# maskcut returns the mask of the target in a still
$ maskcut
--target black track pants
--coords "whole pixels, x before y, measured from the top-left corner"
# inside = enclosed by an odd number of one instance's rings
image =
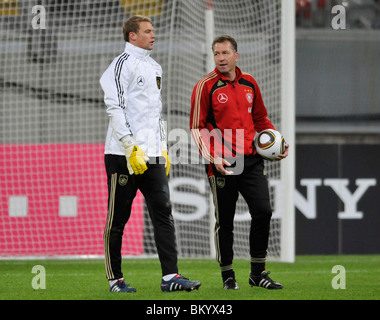
[[[270,202],[267,177],[265,173],[264,162],[260,156],[257,155],[244,158],[244,169],[242,173],[238,175],[223,176],[217,171],[213,165],[207,165],[206,167],[213,196],[215,208],[215,215],[216,219],[215,232],[216,258],[222,268],[222,271],[232,267],[233,255],[233,237],[234,219],[237,199],[240,192],[248,205],[251,218],[251,222],[249,238],[251,261],[256,262],[264,262],[267,254],[267,252],[270,224],[272,213]]]
[[[152,164],[152,160],[148,165],[148,169],[141,175],[129,175],[125,157],[117,155],[105,155],[105,165],[107,174],[108,188],[108,212],[106,226],[104,232],[104,243],[106,274],[108,280],[117,279],[123,277],[121,269],[121,254],[122,238],[125,225],[128,221],[131,213],[131,207],[138,188],[144,196],[153,226],[156,245],[163,275],[178,272],[177,263],[177,253],[174,224],[171,212],[171,207],[168,180],[166,174],[164,164]]]

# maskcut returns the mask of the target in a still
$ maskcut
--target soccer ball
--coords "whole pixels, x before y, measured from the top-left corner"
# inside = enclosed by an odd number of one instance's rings
[[[281,133],[275,130],[271,129],[267,129],[262,131],[255,136],[254,144],[258,154],[259,154],[264,158],[268,160],[273,161],[278,155],[283,153],[285,149],[285,141]]]

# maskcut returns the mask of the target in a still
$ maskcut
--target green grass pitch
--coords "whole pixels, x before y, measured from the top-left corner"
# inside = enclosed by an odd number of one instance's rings
[[[163,293],[160,289],[161,274],[158,259],[123,259],[123,269],[126,282],[137,288],[137,293],[109,293],[108,288],[108,283],[105,277],[104,261],[95,259],[63,260],[0,260],[0,300],[181,300],[203,301],[208,300],[364,300],[380,300],[380,255],[338,255],[336,256],[297,256],[295,263],[267,262],[267,270],[271,272],[271,277],[284,285],[284,290],[268,290],[256,287],[251,288],[248,283],[249,269],[249,260],[235,260],[234,265],[236,278],[241,290],[233,291],[223,290],[219,268],[217,262],[211,259],[179,259],[179,266],[181,274],[192,279],[201,281],[202,285],[198,291]],[[45,268],[46,289],[34,289],[32,285],[33,278],[39,273],[32,273],[32,268],[38,264]],[[332,268],[338,264],[344,267],[345,289],[334,289],[332,285],[336,276],[344,277],[342,272],[333,273]],[[342,284],[342,278],[334,283]]]

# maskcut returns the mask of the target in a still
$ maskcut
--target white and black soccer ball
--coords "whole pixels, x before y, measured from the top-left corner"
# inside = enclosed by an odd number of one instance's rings
[[[254,144],[258,154],[259,154],[264,158],[268,160],[273,161],[277,156],[285,151],[285,142],[284,138],[281,133],[275,130],[271,129],[267,129],[262,131],[255,136]]]

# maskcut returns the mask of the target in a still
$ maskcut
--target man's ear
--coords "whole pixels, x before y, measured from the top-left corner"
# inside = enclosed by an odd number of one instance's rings
[[[137,37],[137,34],[134,32],[130,32],[129,35],[129,40],[132,41],[130,40],[135,41],[136,41]]]

